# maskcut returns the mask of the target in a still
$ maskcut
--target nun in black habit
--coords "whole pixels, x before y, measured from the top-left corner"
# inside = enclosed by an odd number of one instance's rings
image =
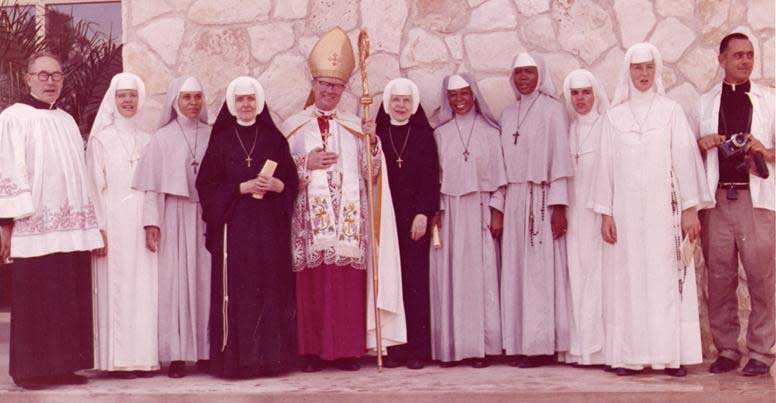
[[[390,368],[405,365],[411,369],[421,369],[430,359],[429,252],[431,233],[430,220],[439,208],[439,161],[433,131],[419,102],[419,90],[413,82],[403,77],[389,82],[385,87],[382,104],[376,118],[377,132],[383,146],[395,213],[401,260],[403,294],[406,318],[408,342],[404,345],[389,347],[385,366]]]
[[[293,204],[298,186],[297,172],[286,139],[277,129],[265,105],[262,86],[253,78],[241,77],[234,80],[227,89],[226,102],[217,119],[196,182],[203,208],[203,218],[207,225],[206,244],[212,255],[212,299],[209,325],[211,357],[210,371],[215,375],[227,378],[244,378],[276,374],[287,371],[296,361],[296,323],[295,288],[291,262],[290,230]],[[266,162],[271,160],[278,163],[273,175],[259,175]]]

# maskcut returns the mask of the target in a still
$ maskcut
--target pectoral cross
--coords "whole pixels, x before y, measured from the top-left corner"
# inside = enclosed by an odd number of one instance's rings
[[[402,168],[402,163],[403,161],[400,156],[396,161],[396,162],[398,166],[398,168]]]
[[[195,159],[191,164],[194,173],[197,174],[199,163]]]
[[[519,130],[517,130],[513,133],[514,143],[515,145],[519,136],[520,135]]]
[[[464,160],[467,161],[468,161],[468,158],[469,154],[468,150],[466,150],[463,152]]]
[[[327,131],[321,133],[322,140],[323,146],[323,150],[326,151],[327,151],[327,147],[328,139],[331,135],[331,133]]]
[[[247,167],[251,167],[252,158],[249,156],[248,155],[245,159],[245,161],[247,165]]]

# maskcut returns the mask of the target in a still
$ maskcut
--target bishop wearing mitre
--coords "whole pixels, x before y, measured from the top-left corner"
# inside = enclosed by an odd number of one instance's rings
[[[304,358],[303,372],[313,372],[321,369],[327,361],[344,370],[359,370],[359,357],[376,344],[372,270],[370,253],[377,253],[378,291],[377,306],[379,310],[383,347],[407,342],[401,284],[401,272],[394,213],[382,150],[375,133],[375,123],[362,123],[360,118],[338,107],[355,65],[355,59],[350,40],[345,32],[337,27],[325,34],[312,49],[308,62],[312,78],[310,95],[303,110],[287,119],[281,128],[288,141],[299,174],[299,189],[292,221],[293,270],[296,274],[297,317],[299,354]],[[373,224],[369,222],[368,186],[374,186]],[[373,233],[377,235],[375,251],[370,250],[370,237]],[[367,149],[371,152],[371,178],[368,167]]]

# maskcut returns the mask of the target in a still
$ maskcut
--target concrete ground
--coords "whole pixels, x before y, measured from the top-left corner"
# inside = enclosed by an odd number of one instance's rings
[[[536,369],[516,369],[499,362],[485,369],[473,369],[467,366],[444,369],[434,365],[417,371],[402,368],[386,369],[380,374],[370,360],[357,372],[346,372],[330,368],[313,374],[297,372],[286,376],[238,381],[228,381],[194,373],[176,381],[162,374],[152,378],[129,380],[109,379],[94,371],[84,372],[91,378],[89,384],[81,386],[62,386],[43,391],[25,391],[14,385],[8,374],[8,313],[0,313],[0,402],[167,402],[222,402],[359,402],[380,403],[385,402],[418,403],[433,402],[451,403],[496,402],[675,402],[776,402],[776,385],[773,377],[745,378],[738,372],[714,376],[707,372],[708,364],[690,367],[690,374],[684,379],[670,378],[659,371],[627,378],[620,378],[597,369],[583,369],[560,365]]]

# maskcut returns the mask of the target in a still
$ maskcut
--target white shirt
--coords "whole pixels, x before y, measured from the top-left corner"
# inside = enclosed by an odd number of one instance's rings
[[[776,141],[774,115],[774,92],[753,82],[749,94],[753,107],[752,119],[750,133],[767,148],[773,148]],[[716,85],[713,89],[702,95],[689,120],[697,139],[718,132],[718,119],[721,100],[722,85]],[[761,208],[776,211],[776,169],[773,162],[766,162],[770,175],[766,180],[750,173],[750,192],[754,208]],[[711,191],[712,203],[709,208],[714,207],[716,203],[715,194],[719,179],[719,165],[718,148],[712,148],[706,152],[705,163],[707,180]]]

